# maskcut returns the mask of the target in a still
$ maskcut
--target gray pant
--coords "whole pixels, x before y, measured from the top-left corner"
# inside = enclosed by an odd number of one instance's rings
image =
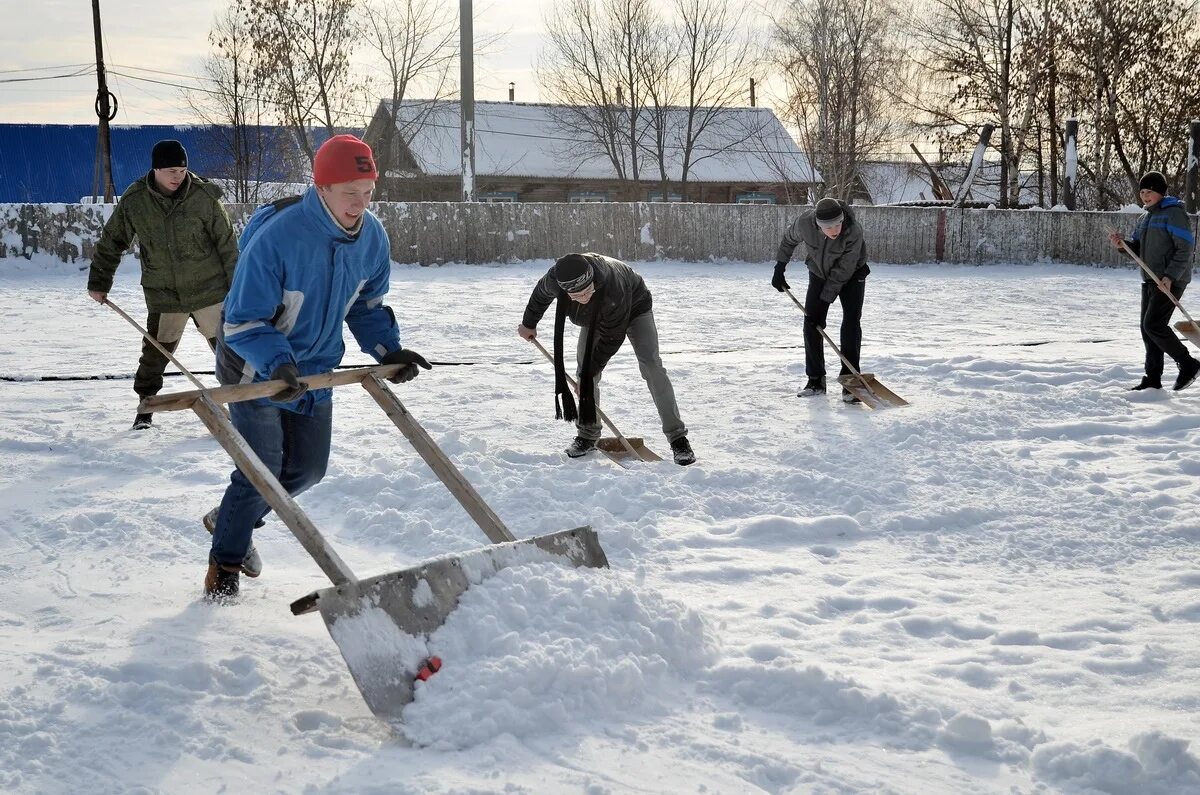
[[[658,333],[651,310],[635,317],[628,327],[626,335],[632,346],[638,361],[641,374],[646,382],[660,416],[663,432],[669,442],[686,436],[688,432],[680,416],[672,384],[663,366],[659,351]],[[576,421],[578,436],[588,439],[600,439],[602,431],[601,423],[597,416],[597,423],[586,425]],[[588,327],[581,327],[577,347],[577,377],[581,377],[580,369],[585,355]],[[597,374],[595,381],[595,398],[598,410],[600,401],[599,386],[601,374]]]

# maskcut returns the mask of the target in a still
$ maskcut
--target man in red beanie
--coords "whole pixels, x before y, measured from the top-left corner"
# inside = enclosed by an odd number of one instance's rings
[[[260,207],[250,219],[240,241],[242,253],[225,306],[217,352],[217,375],[222,385],[277,380],[288,385],[270,398],[230,404],[232,423],[293,497],[319,482],[325,475],[331,444],[331,388],[310,390],[302,377],[332,371],[344,357],[342,323],[347,324],[362,350],[384,364],[405,364],[392,381],[405,383],[430,366],[418,353],[402,347],[394,312],[384,304],[390,277],[390,243],[381,223],[368,209],[377,175],[370,146],[351,135],[339,135],[328,140],[317,152],[313,164],[313,185],[303,194]],[[203,519],[213,538],[204,590],[209,598],[223,600],[238,594],[240,573],[258,577],[262,565],[252,545],[252,530],[270,510],[258,491],[237,468],[220,504]]]

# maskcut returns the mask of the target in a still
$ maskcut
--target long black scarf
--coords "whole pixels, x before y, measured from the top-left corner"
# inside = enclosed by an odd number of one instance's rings
[[[596,422],[597,410],[595,399],[595,379],[593,371],[593,356],[597,323],[603,299],[602,289],[598,284],[591,300],[596,303],[596,317],[588,328],[583,360],[581,364],[579,411],[567,381],[564,361],[563,340],[570,299],[566,294],[559,294],[556,305],[553,351],[555,372],[556,418],[571,422],[578,420],[587,426]]]

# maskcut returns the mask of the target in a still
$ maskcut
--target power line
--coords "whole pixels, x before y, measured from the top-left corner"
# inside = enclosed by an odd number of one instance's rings
[[[5,84],[51,80],[64,79],[90,75],[95,73],[94,67],[77,70],[76,72],[65,74],[44,76],[0,79],[0,84]]]
[[[0,74],[7,74],[31,72],[42,71],[46,71],[56,69],[67,69],[88,66],[92,66],[92,63],[78,63],[76,64],[65,64],[59,65],[6,70],[0,70]]]

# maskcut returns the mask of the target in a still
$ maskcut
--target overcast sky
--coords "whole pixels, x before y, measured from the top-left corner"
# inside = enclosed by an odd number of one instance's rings
[[[209,51],[207,36],[215,15],[229,0],[101,0],[105,63],[110,72],[110,89],[118,98],[117,124],[175,123],[189,118],[178,88],[149,81],[195,84],[185,76],[200,74],[200,62]],[[65,75],[94,66],[95,58],[90,0],[0,0],[0,82],[0,121],[10,123],[94,123],[95,74],[58,79],[16,82],[25,78]],[[476,40],[503,33],[494,53],[479,56],[476,65],[476,99],[481,100],[507,100],[508,82],[515,81],[517,101],[539,101],[532,66],[540,46],[543,12],[554,0],[476,0]]]

